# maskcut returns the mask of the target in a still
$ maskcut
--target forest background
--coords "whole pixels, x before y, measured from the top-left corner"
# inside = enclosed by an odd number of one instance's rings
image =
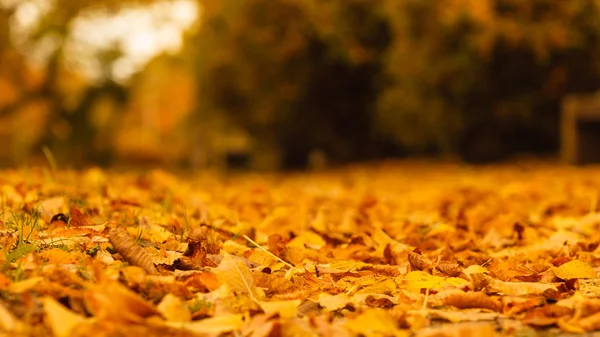
[[[0,162],[1,166],[30,165],[45,159],[42,148],[62,165],[75,167],[92,163],[103,165],[157,164],[178,167],[242,167],[254,169],[302,168],[307,166],[416,155],[455,156],[471,161],[491,161],[519,153],[555,154],[559,147],[560,102],[567,94],[592,92],[600,88],[600,0],[249,0],[174,0],[170,1],[130,0],[0,0]]]

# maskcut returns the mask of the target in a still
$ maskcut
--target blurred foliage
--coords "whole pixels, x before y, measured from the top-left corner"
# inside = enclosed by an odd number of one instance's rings
[[[205,111],[223,111],[254,134],[276,138],[287,156],[304,155],[312,148],[323,148],[333,159],[366,158],[368,154],[385,155],[390,141],[405,152],[457,152],[469,159],[494,159],[506,152],[556,149],[560,99],[568,92],[588,91],[600,87],[600,3],[588,0],[562,1],[476,0],[420,1],[415,0],[343,1],[282,1],[254,0],[241,2],[233,1],[205,2],[204,23],[197,37],[200,80]],[[286,164],[298,163],[292,157]]]
[[[19,5],[0,5],[0,65],[0,86],[0,139],[11,145],[0,154],[5,162],[19,163],[48,143],[59,158],[108,163],[115,160],[191,163],[195,165],[223,165],[229,152],[238,155],[251,154],[251,166],[261,168],[305,166],[315,151],[325,154],[333,163],[411,153],[457,153],[469,160],[491,160],[512,152],[557,149],[560,100],[568,93],[590,91],[600,88],[600,0],[549,1],[545,0],[327,0],[198,0],[200,20],[185,33],[184,48],[176,55],[160,55],[128,82],[115,81],[111,69],[123,51],[121,45],[95,55],[104,73],[94,82],[68,67],[66,45],[74,19],[97,12],[116,12],[128,6],[149,4],[157,1],[61,1],[49,7],[30,34],[16,42],[12,22]],[[26,56],[29,49],[50,44],[42,65],[32,65]]]
[[[224,115],[236,124],[241,125],[256,138],[255,145],[259,152],[274,152],[284,166],[303,165],[312,149],[320,149],[336,160],[346,160],[366,157],[374,147],[372,118],[378,87],[376,80],[380,73],[380,61],[390,38],[380,13],[370,10],[372,1],[277,1],[261,0],[243,1],[203,1],[203,24],[197,35],[192,36],[190,46],[194,46],[198,72],[200,111],[217,116]]]
[[[600,2],[584,0],[562,1],[478,0],[410,1],[386,1],[389,20],[394,32],[394,45],[390,48],[387,61],[387,71],[395,81],[379,98],[380,125],[399,142],[415,148],[430,144],[450,151],[458,149],[465,157],[492,159],[503,151],[551,149],[556,147],[558,136],[559,101],[566,93],[592,90],[600,87]],[[412,127],[401,128],[404,124]]]

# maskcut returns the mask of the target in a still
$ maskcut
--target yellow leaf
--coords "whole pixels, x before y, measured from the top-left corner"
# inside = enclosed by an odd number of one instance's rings
[[[313,232],[305,231],[293,239],[288,242],[286,246],[289,247],[296,247],[304,249],[308,247],[312,247],[314,249],[319,249],[323,247],[326,243],[323,238],[319,235]]]
[[[554,269],[555,275],[560,278],[564,280],[572,279],[576,279],[597,278],[597,274],[589,264],[580,260],[573,260]]]
[[[429,236],[434,236],[438,234],[441,234],[450,235],[456,231],[455,227],[445,223],[444,223],[434,226],[432,230],[428,232],[426,236],[431,237]]]
[[[71,311],[66,308],[51,297],[45,297],[42,301],[46,313],[45,322],[53,332],[54,336],[59,337],[66,337],[70,336],[72,330],[78,325],[87,321],[86,318]]]
[[[471,265],[463,270],[462,272],[467,275],[469,276],[472,274],[489,274],[489,270],[486,268],[479,265]]]
[[[401,330],[397,327],[396,320],[388,314],[385,310],[369,309],[347,321],[345,325],[347,329],[357,334],[363,335],[368,337],[373,336],[409,336],[410,334],[409,330]]]
[[[260,289],[255,286],[253,276],[251,271],[243,261],[229,254],[225,254],[223,259],[217,268],[214,269],[214,273],[216,274],[219,281],[229,286],[232,291],[243,294],[248,294],[253,301],[257,302],[265,295]]]
[[[109,281],[101,283],[89,285],[87,290],[84,293],[84,298],[87,309],[100,319],[107,319],[115,321],[138,322],[143,322],[145,318],[158,314],[157,310],[149,303],[142,298],[135,292],[115,281]]]
[[[188,306],[178,297],[171,294],[167,294],[161,301],[157,306],[157,310],[169,321],[187,322],[191,321],[191,314]]]
[[[262,266],[266,266],[270,267],[270,266],[279,262],[271,255],[263,251],[259,250],[254,250],[249,256],[247,256],[248,260],[249,260],[258,264]]]
[[[100,224],[100,225],[82,226],[81,226],[77,228],[84,229],[89,229],[96,232],[102,232],[106,229],[106,225],[104,224]]]
[[[188,330],[188,331],[202,335],[211,334],[220,335],[220,334],[240,329],[244,323],[243,318],[243,314],[226,314],[224,315],[208,318],[199,321],[189,322],[166,322],[166,325],[171,327]]]
[[[0,305],[0,330],[7,332],[17,332],[24,329],[24,324],[20,320],[15,317],[13,313],[6,308],[1,302]]]
[[[10,284],[8,288],[9,291],[15,293],[21,293],[29,290],[35,287],[40,282],[44,279],[44,278],[40,276],[35,276],[37,277],[32,277],[28,279]]]
[[[295,300],[279,301],[274,301],[266,302],[262,301],[258,303],[266,314],[277,313],[283,318],[293,318],[297,316],[297,309],[301,302],[300,298]]]
[[[358,261],[342,260],[338,260],[327,264],[323,264],[318,266],[319,271],[325,273],[336,273],[355,272],[361,270],[369,265],[363,262]]]
[[[436,290],[442,288],[446,286],[453,286],[458,287],[463,286],[468,284],[469,282],[461,278],[452,277],[444,278],[446,277],[434,276],[429,274],[423,271],[413,271],[408,273],[405,277],[405,281],[407,282],[407,289],[410,291],[420,291],[420,289],[432,289]]]
[[[228,240],[223,243],[223,248],[222,246],[223,251],[229,254],[236,255],[241,255],[249,249],[247,246],[236,243],[238,242]]]
[[[71,252],[66,251],[62,249],[52,248],[53,249],[48,249],[41,252],[40,255],[46,260],[48,264],[69,264],[76,263],[80,257],[78,254]]]
[[[381,281],[365,287],[356,292],[356,294],[384,294],[391,295],[396,289],[396,283],[390,277]]]
[[[321,293],[319,296],[319,305],[327,310],[332,311],[338,310],[345,307],[348,303],[352,303],[350,299],[345,293],[335,294],[337,295],[332,295],[325,293]]]

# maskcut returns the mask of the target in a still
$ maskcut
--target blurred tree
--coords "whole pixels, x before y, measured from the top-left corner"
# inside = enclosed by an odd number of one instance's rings
[[[557,1],[484,0],[406,1],[398,2],[389,0],[385,3],[394,34],[393,43],[387,58],[387,69],[394,82],[381,96],[379,102],[379,124],[382,130],[402,144],[416,150],[431,147],[450,152],[458,151],[466,158],[472,160],[489,160],[499,158],[505,153],[523,150],[555,150],[557,145],[558,115],[560,99],[566,92],[591,90],[600,87],[600,69],[598,65],[600,57],[600,3],[591,0]]]
[[[128,94],[130,98],[124,108],[118,114],[119,118],[112,121],[111,128],[115,134],[111,145],[118,149],[117,158],[120,162],[165,164],[189,161],[192,142],[194,138],[189,132],[188,119],[190,113],[196,105],[196,90],[195,79],[185,58],[180,56],[173,56],[164,54],[156,57],[147,64],[143,71],[135,75],[131,82]]]
[[[73,20],[86,11],[97,10],[115,11],[130,3],[147,3],[152,1],[135,0],[65,1],[52,2],[23,1],[1,6],[0,23],[5,29],[1,30],[0,58],[8,60],[2,64],[10,64],[2,71],[9,71],[12,75],[1,74],[4,81],[8,81],[8,85],[16,91],[15,98],[0,105],[0,118],[6,120],[12,118],[18,121],[18,115],[31,108],[36,107],[33,119],[47,125],[39,129],[42,134],[32,134],[24,145],[12,140],[14,161],[18,162],[32,150],[38,151],[42,145],[50,145],[58,157],[71,163],[76,163],[88,160],[102,161],[110,158],[110,148],[102,146],[94,146],[97,130],[90,122],[90,113],[97,102],[109,100],[121,107],[127,99],[127,89],[113,80],[109,73],[103,74],[100,81],[96,83],[87,82],[78,74],[71,71],[65,61],[65,48]],[[33,15],[35,12],[39,16],[26,31],[14,32],[20,28],[15,22],[17,15]],[[116,49],[98,57],[98,62],[106,65],[114,61],[120,50]],[[27,50],[33,57],[37,56],[39,65],[35,66],[20,53]],[[105,71],[111,68],[104,66]],[[41,78],[38,82],[36,76]]]
[[[387,27],[380,14],[372,10],[373,1],[333,1],[329,2],[284,0],[280,1],[259,0],[243,1],[226,0],[217,2],[204,0],[204,17],[201,28],[189,44],[195,46],[198,63],[200,113],[216,116],[225,115],[228,122],[243,126],[255,139],[257,158],[275,152],[274,158],[280,158],[284,167],[305,166],[311,150],[322,149],[334,162],[365,158],[375,148],[371,116],[381,74],[380,57],[389,42]],[[272,161],[266,166],[278,166]]]

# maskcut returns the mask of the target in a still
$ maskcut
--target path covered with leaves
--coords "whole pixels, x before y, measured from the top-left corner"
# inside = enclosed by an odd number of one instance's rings
[[[7,170],[0,173],[0,245],[0,330],[11,336],[344,336],[530,336],[590,332],[600,329],[600,204],[600,168],[573,168],[538,164],[477,167],[424,163],[395,163],[317,173],[226,176],[206,173],[175,175],[158,170],[139,173],[112,173],[96,169],[56,172],[46,169]]]

